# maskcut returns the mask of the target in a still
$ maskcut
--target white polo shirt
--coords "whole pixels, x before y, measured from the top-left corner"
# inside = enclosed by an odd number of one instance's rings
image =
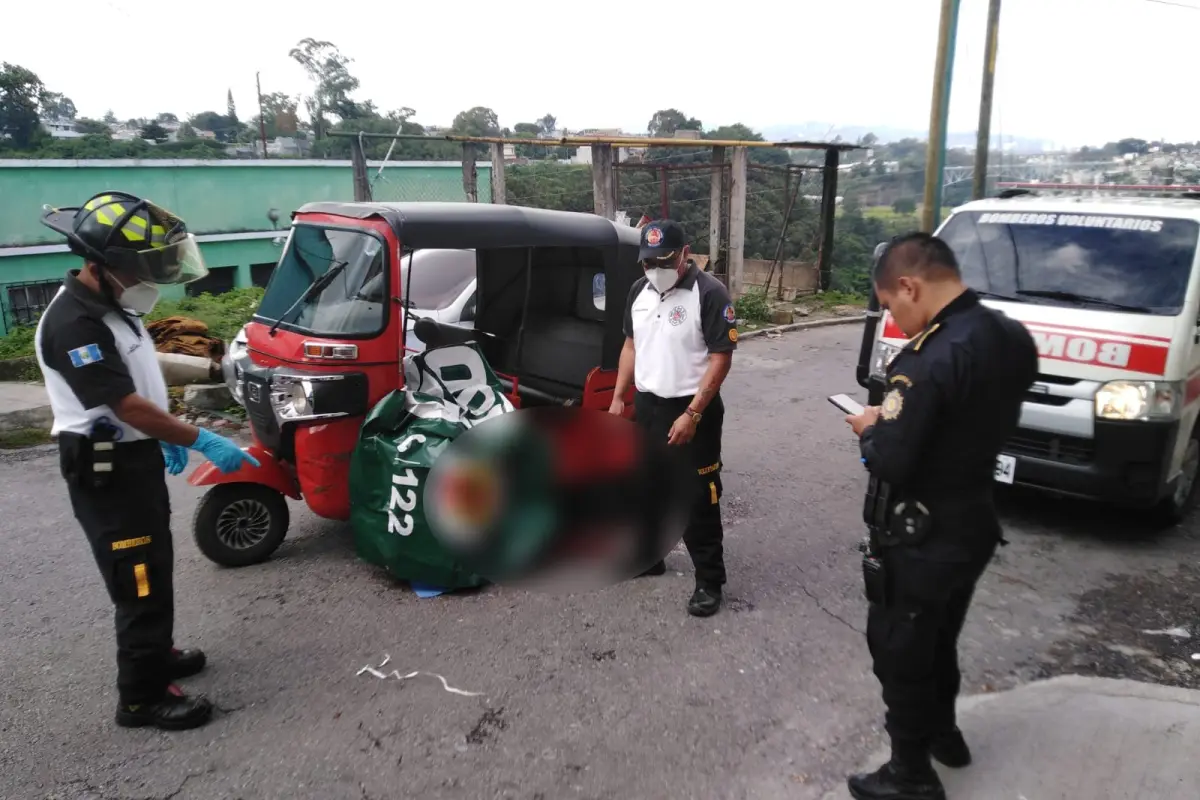
[[[625,336],[633,338],[635,353],[634,385],[637,390],[665,398],[691,397],[696,394],[708,366],[708,354],[735,351],[737,338],[734,308],[727,290],[718,279],[692,265],[674,288],[662,295],[644,276],[633,284],[627,301],[624,325]]]
[[[121,442],[151,438],[118,420],[111,406],[134,392],[167,412],[169,408],[168,394],[152,339],[139,318],[123,314],[77,279],[77,271],[72,271],[41,317],[35,335],[35,348],[54,416],[52,436],[64,432],[90,436],[95,420],[104,417],[121,429]]]

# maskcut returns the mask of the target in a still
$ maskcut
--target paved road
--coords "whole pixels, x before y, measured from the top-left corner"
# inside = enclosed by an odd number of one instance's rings
[[[112,724],[113,643],[106,597],[65,500],[52,453],[43,449],[6,456],[0,469],[0,798],[126,798],[472,798],[817,798],[880,743],[880,707],[861,632],[864,612],[856,554],[862,473],[849,432],[824,397],[853,387],[852,369],[861,328],[848,325],[744,342],[727,393],[726,476],[731,608],[709,620],[690,619],[682,610],[692,582],[685,554],[668,559],[677,571],[564,601],[499,588],[468,596],[420,600],[353,556],[349,531],[294,507],[292,534],[271,563],[243,570],[220,570],[200,557],[187,532],[199,491],[172,477],[177,537],[178,630],[183,643],[204,646],[212,666],[188,688],[209,692],[223,710],[212,726],[184,734],[116,730]],[[1104,593],[1111,573],[1143,577],[1200,554],[1194,528],[1150,538],[1123,517],[1075,504],[1022,500],[1008,511],[1010,545],[988,573],[963,639],[967,691],[987,691],[1050,670],[1063,659],[1051,649],[1104,632],[1071,622],[1074,598],[1087,591]],[[431,671],[478,698],[448,693],[434,676],[401,682],[354,675],[386,654],[401,671]],[[1110,593],[1111,602],[1137,604],[1137,597]]]

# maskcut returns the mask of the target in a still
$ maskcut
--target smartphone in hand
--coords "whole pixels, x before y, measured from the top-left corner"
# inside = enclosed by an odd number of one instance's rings
[[[838,394],[827,398],[831,403],[848,415],[859,415],[864,411],[864,407],[852,398],[845,394]]]

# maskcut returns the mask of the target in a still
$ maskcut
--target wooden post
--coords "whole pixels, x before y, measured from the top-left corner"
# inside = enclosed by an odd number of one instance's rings
[[[462,146],[462,165],[463,187],[467,202],[478,203],[477,175],[475,157],[475,149],[473,143],[465,142]]]
[[[732,152],[730,186],[729,240],[728,249],[728,288],[731,296],[736,299],[742,294],[744,271],[743,252],[745,236],[748,151],[746,147],[735,147]]]
[[[818,259],[818,286],[821,291],[828,291],[831,283],[832,250],[834,239],[836,203],[840,154],[837,148],[831,147],[826,152],[825,164],[823,172],[822,206],[820,212],[820,229],[821,241]]]
[[[371,184],[367,172],[367,164],[361,136],[351,139],[351,156],[354,192],[354,198],[356,202],[368,202],[372,200],[371,191]]]
[[[612,144],[591,144],[594,205],[595,214],[611,220],[615,219],[616,204],[613,181],[613,159]]]
[[[504,154],[504,145],[499,143],[492,143],[490,147],[491,151],[491,198],[493,204],[506,204],[506,184]]]
[[[718,268],[721,252],[722,216],[723,185],[725,154],[725,148],[721,146],[712,147],[711,161],[713,168],[711,176],[709,234],[708,252],[711,266],[710,270],[714,276],[721,274]]]
[[[983,199],[985,193],[990,143],[990,126],[992,114],[993,96],[996,60],[998,47],[998,36],[1001,0],[991,0],[989,6],[983,77],[972,190],[972,200]]]

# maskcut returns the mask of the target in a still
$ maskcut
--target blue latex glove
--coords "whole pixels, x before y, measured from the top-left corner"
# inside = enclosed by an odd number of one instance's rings
[[[226,473],[237,471],[246,461],[256,467],[260,466],[259,462],[241,449],[238,445],[228,438],[215,434],[208,429],[200,428],[197,440],[189,447],[203,454],[218,467],[221,472]]]
[[[160,443],[164,456],[168,473],[172,475],[178,475],[184,470],[188,462],[187,448],[169,443],[165,442]]]

